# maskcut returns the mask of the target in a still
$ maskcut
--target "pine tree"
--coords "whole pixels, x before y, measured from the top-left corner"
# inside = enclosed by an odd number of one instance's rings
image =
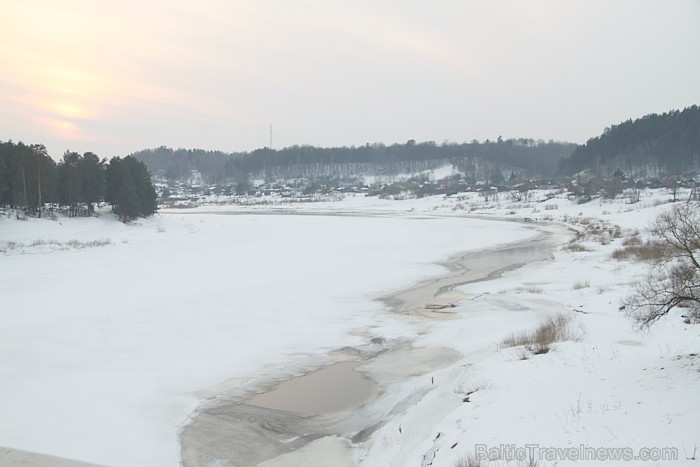
[[[122,167],[121,166],[121,158],[113,157],[106,166],[105,175],[105,191],[104,200],[112,206],[112,210],[116,212],[118,204],[119,194],[119,188],[120,184]]]
[[[131,174],[127,169],[122,174],[121,183],[118,190],[119,203],[117,212],[119,215],[121,220],[125,222],[138,218],[140,215],[140,203],[136,191],[136,187]]]
[[[157,212],[157,194],[151,180],[151,177],[144,163],[141,162],[133,158],[131,158],[134,162],[134,177],[136,181],[138,196],[140,203],[140,216],[147,217]]]
[[[6,193],[8,188],[7,179],[7,165],[4,158],[2,153],[0,151],[0,205],[5,204],[6,197]]]
[[[81,156],[75,152],[66,151],[58,167],[59,179],[59,190],[58,197],[61,204],[69,208],[69,217],[75,217],[78,213],[78,203],[81,197],[80,193],[81,189],[80,177],[78,164]]]
[[[118,214],[122,221],[127,222],[137,218],[150,216],[157,211],[157,196],[145,164],[129,156],[123,159],[113,158],[108,165],[106,173],[106,185],[105,198],[112,206],[114,212]]]
[[[98,156],[90,152],[86,152],[79,160],[77,165],[80,187],[79,198],[81,202],[86,204],[89,214],[94,213],[94,203],[97,203],[104,196],[105,186],[104,161],[101,161]]]

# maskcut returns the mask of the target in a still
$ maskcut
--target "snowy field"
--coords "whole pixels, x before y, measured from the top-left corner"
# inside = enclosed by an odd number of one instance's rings
[[[164,214],[128,227],[105,216],[100,219],[1,221],[2,235],[6,251],[1,259],[2,326],[0,330],[0,445],[110,465],[177,465],[178,454],[177,432],[204,396],[223,384],[236,384],[236,378],[255,378],[340,347],[361,343],[368,336],[414,335],[408,324],[387,315],[373,298],[444,270],[433,263],[459,251],[522,239],[533,234],[517,225],[458,219],[304,216],[247,216]]]
[[[0,220],[0,320],[0,446],[108,465],[171,466],[179,463],[178,434],[200,403],[218,393],[275,374],[289,374],[339,347],[363,344],[373,337],[413,339],[416,347],[451,347],[464,355],[458,362],[432,374],[435,385],[423,398],[394,416],[355,451],[355,463],[370,466],[452,466],[481,448],[500,459],[487,465],[519,465],[508,457],[538,448],[539,465],[619,465],[621,461],[571,461],[571,451],[553,453],[548,448],[581,450],[603,448],[629,448],[643,457],[646,448],[676,450],[678,461],[626,462],[630,465],[695,465],[700,463],[700,327],[684,323],[679,309],[650,330],[638,333],[618,306],[635,281],[643,279],[648,264],[613,260],[610,254],[638,229],[640,237],[651,220],[669,206],[667,192],[647,191],[638,203],[596,200],[583,205],[535,191],[527,201],[485,200],[475,195],[395,201],[357,196],[330,203],[265,205],[266,216],[255,207],[205,206],[192,210],[172,210],[133,225],[123,225],[105,214],[100,219]],[[561,233],[553,261],[530,264],[496,279],[460,287],[464,296],[447,321],[390,316],[375,299],[446,271],[436,264],[458,253],[533,237],[537,224]],[[498,344],[511,333],[533,329],[539,321],[558,312],[570,316],[574,339],[556,344],[546,355],[528,355],[523,348],[501,348]],[[268,215],[276,211],[342,215]],[[298,457],[285,465],[316,465]],[[577,249],[568,244],[578,231]],[[412,391],[409,379],[399,391]],[[502,222],[522,218],[538,222]],[[223,215],[233,210],[248,215]]]

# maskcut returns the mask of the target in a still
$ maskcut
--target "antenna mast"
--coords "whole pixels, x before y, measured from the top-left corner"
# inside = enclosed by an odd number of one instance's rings
[[[269,148],[272,149],[273,147],[272,127],[272,125],[271,123],[269,129],[270,135]]]

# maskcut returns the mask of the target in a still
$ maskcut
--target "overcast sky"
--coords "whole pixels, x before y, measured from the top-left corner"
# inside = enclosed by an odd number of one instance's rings
[[[326,146],[417,141],[455,142],[516,137],[551,139],[583,143],[612,123],[700,103],[700,0],[126,0],[0,0],[0,139],[45,144],[56,159],[67,149],[109,157],[158,146],[227,150],[250,150],[269,145],[269,127],[273,126],[273,148],[299,144]]]

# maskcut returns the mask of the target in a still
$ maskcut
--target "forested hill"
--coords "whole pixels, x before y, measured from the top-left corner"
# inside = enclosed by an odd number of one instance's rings
[[[417,143],[411,140],[404,144],[385,145],[381,144],[369,144],[358,147],[346,147],[324,148],[309,146],[294,146],[278,150],[266,148],[244,153],[227,153],[198,150],[172,149],[165,147],[140,151],[131,155],[145,163],[153,174],[170,179],[183,179],[188,177],[193,169],[199,171],[208,183],[217,183],[227,179],[238,180],[250,178],[318,178],[322,177],[349,178],[364,174],[391,174],[419,172],[450,163],[467,175],[477,178],[489,178],[494,174],[506,174],[514,170],[524,175],[550,177],[557,171],[559,160],[570,155],[576,145],[570,143],[537,141],[530,139],[516,139],[502,140],[439,145],[432,142]]]
[[[562,160],[560,168],[562,173],[571,174],[588,169],[595,175],[611,174],[619,169],[627,175],[638,177],[655,177],[665,175],[678,175],[696,173],[700,167],[700,107],[694,105],[681,111],[675,110],[661,114],[651,114],[635,120],[630,120],[607,128],[602,135],[591,139],[584,145],[577,147],[569,158]]]

